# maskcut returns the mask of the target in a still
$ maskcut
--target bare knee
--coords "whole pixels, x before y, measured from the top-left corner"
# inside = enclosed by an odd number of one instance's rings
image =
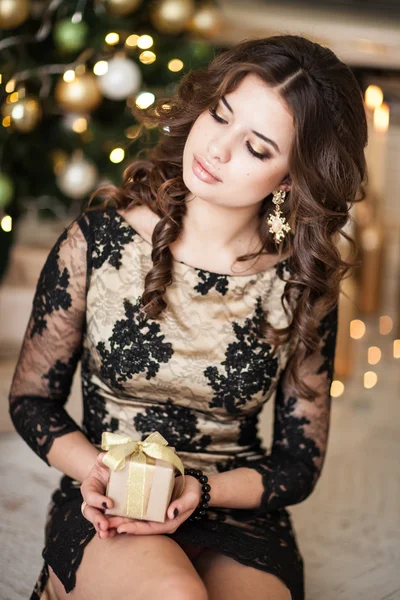
[[[156,582],[149,582],[149,586],[143,594],[139,596],[135,596],[135,600],[146,600],[150,597],[154,600],[208,600],[208,595],[206,587],[199,577],[181,573],[169,577],[162,581]]]

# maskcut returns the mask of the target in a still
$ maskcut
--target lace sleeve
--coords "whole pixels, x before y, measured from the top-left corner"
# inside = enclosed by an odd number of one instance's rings
[[[330,419],[330,407],[331,403],[330,388],[332,381],[338,322],[338,305],[322,319],[319,325],[320,344],[318,350],[301,363],[300,368],[303,381],[318,392],[316,399],[312,401],[301,398],[289,383],[288,375],[292,358],[281,375],[276,392],[275,398],[273,440],[271,452],[263,458],[248,466],[255,469],[261,474],[264,490],[259,508],[259,514],[286,506],[299,503],[311,494],[321,473],[326,453]]]
[[[70,391],[73,376],[81,354],[82,335],[85,322],[86,294],[86,264],[87,242],[83,232],[86,231],[86,217],[82,216],[79,220],[75,220],[61,235],[51,250],[41,271],[33,301],[32,309],[14,374],[9,395],[9,412],[16,430],[38,456],[49,465],[47,455],[55,438],[80,429],[64,408]]]

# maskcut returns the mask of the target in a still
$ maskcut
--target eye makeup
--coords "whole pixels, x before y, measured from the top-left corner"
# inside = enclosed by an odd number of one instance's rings
[[[263,161],[272,158],[271,154],[267,153],[259,152],[253,148],[249,142],[247,140],[246,145],[246,146],[250,153],[255,157]],[[210,115],[218,122],[223,124],[227,124],[227,121],[221,118],[216,112],[216,108],[213,108],[209,110]]]

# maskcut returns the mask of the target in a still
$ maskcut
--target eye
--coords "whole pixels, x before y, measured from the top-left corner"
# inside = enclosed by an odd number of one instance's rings
[[[262,154],[255,151],[252,147],[249,142],[246,142],[246,146],[250,153],[257,158],[263,161],[271,158],[271,155],[267,153],[268,154]],[[211,115],[217,122],[226,124],[227,122],[219,116],[216,112],[216,108],[213,108],[209,110],[210,115]]]
[[[263,161],[271,158],[271,155],[267,153],[268,154],[262,154],[255,151],[252,147],[249,142],[246,142],[246,145],[251,154],[256,157]]]
[[[227,121],[226,121],[216,114],[216,109],[214,108],[212,109],[210,109],[209,112],[213,118],[217,121],[221,123],[227,123]]]

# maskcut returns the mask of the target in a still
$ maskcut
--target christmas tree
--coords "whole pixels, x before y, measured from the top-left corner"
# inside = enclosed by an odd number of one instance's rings
[[[50,0],[0,0],[0,93],[1,115],[0,140],[0,278],[5,270],[10,246],[13,241],[15,223],[29,211],[34,212],[38,230],[44,219],[73,220],[94,189],[105,182],[120,183],[123,171],[145,143],[138,135],[139,127],[132,113],[132,107],[146,108],[157,98],[172,95],[179,80],[186,71],[206,65],[219,49],[207,42],[207,34],[214,34],[220,23],[218,11],[213,0]],[[148,131],[150,139],[156,141],[158,131]]]

